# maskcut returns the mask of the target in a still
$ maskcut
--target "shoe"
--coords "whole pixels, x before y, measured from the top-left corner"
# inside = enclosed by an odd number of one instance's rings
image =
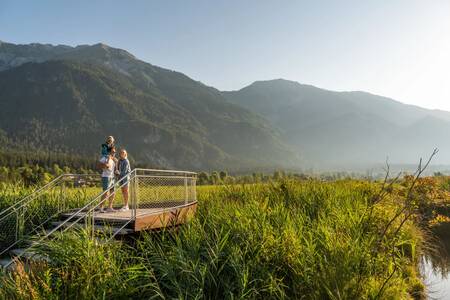
[[[120,211],[129,211],[129,207],[127,206],[125,206],[121,208]]]
[[[107,207],[106,212],[114,212],[116,211],[112,208],[108,208]]]
[[[100,213],[105,213],[105,212],[104,208],[101,208],[97,211]]]

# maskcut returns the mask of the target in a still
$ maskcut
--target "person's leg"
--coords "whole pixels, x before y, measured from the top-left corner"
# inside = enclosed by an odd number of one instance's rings
[[[103,212],[103,208],[106,201],[109,196],[109,191],[108,191],[102,196],[102,200],[100,206],[100,211]]]
[[[115,198],[115,194],[114,179],[112,178],[110,178],[110,182],[109,199],[109,203],[108,208],[109,210],[113,210],[113,203]]]
[[[108,197],[109,193],[108,189],[109,187],[109,181],[107,177],[102,177],[102,190],[107,192],[102,195],[100,205],[99,207],[101,212],[103,211],[103,207],[105,202]]]
[[[124,200],[124,207],[122,208],[127,209],[129,208],[128,198],[129,200],[128,184],[127,184],[122,187],[122,192]]]

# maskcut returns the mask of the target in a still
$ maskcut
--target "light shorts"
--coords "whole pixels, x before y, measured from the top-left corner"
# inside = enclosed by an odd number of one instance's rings
[[[125,176],[119,179],[118,183],[120,183],[117,185],[122,186],[122,188],[127,188],[129,185],[130,176],[129,175],[125,175]]]
[[[102,177],[102,185],[103,191],[109,190],[112,186],[113,184],[113,178],[109,177]]]

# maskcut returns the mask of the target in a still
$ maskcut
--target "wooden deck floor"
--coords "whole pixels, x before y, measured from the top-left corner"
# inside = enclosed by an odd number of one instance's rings
[[[97,219],[102,220],[129,220],[132,216],[132,210],[125,211],[121,211],[117,209],[113,212],[108,212],[100,213],[99,211],[95,211],[93,216]],[[166,209],[164,208],[141,208],[136,210],[136,215],[137,217],[145,215],[159,213]],[[78,213],[67,213],[63,214],[66,216],[70,216],[74,215],[79,216],[85,216],[85,212],[80,212]]]
[[[194,215],[196,210],[197,202],[193,202],[179,207],[140,208],[136,210],[136,219],[131,222],[131,227],[136,231],[166,227],[172,225],[178,225],[184,223]],[[125,223],[131,219],[133,213],[131,209],[127,211],[116,210],[113,212],[107,212],[101,213],[98,211],[94,212],[94,216],[95,220],[107,223]],[[67,218],[72,216],[79,217],[83,217],[87,214],[84,212],[68,212],[61,215],[62,217]]]
[[[106,213],[95,212],[95,217],[101,219],[124,219],[129,220],[132,216],[132,210],[124,211],[117,210],[114,212],[104,212]],[[136,215],[137,217],[145,215],[158,213],[166,209],[156,208],[141,208],[136,210]]]

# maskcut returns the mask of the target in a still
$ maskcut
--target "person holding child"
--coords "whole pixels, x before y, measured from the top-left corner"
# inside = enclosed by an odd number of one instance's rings
[[[103,194],[99,209],[100,213],[106,212],[103,207],[105,202],[109,197],[109,203],[108,207],[106,211],[109,212],[114,212],[113,206],[114,194],[114,179],[116,167],[115,156],[116,151],[113,145],[105,157],[103,155],[99,162],[103,165],[101,178],[102,182],[102,188],[105,193]],[[103,148],[102,150],[102,156],[103,154]]]
[[[101,154],[100,163],[102,167],[102,187],[104,192],[100,206],[100,213],[106,212],[103,207],[107,199],[109,199],[109,204],[107,210],[107,212],[114,212],[113,204],[115,196],[115,184],[117,183],[121,188],[124,201],[124,205],[121,209],[121,211],[129,211],[129,184],[131,168],[126,149],[121,149],[119,155],[120,159],[118,161],[115,157],[116,150],[114,144],[115,140],[113,136],[108,136],[105,143],[101,145]],[[116,176],[118,180],[114,180]]]

